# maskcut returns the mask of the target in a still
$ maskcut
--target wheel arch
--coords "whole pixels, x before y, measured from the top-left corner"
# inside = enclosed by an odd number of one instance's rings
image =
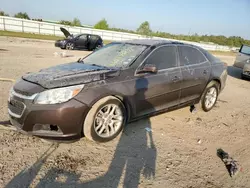
[[[219,87],[220,88],[218,88],[220,92],[221,88],[221,82],[219,78],[214,78],[208,82],[207,85],[212,82],[214,82],[218,83]]]
[[[126,97],[126,96],[123,95],[119,93],[115,93],[113,94],[107,94],[101,95],[89,104],[90,108],[92,108],[94,104],[95,104],[102,99],[106,97],[107,97],[111,96],[116,98],[121,101],[121,102],[124,106],[127,114],[126,121],[127,123],[130,120],[132,112],[132,106],[129,101]]]
[[[213,82],[214,82],[218,83],[219,87],[219,89],[218,87],[220,93],[221,86],[221,82],[219,78],[212,78],[214,79],[210,79],[205,86],[202,91],[202,93],[201,93],[198,101],[200,101],[204,92],[209,84]]]

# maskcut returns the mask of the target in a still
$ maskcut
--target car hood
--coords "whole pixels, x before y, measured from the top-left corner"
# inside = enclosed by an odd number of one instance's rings
[[[69,33],[69,31],[62,27],[60,27],[61,32],[62,31],[66,38],[67,38],[72,35]]]
[[[47,89],[49,89],[67,86],[81,84],[89,83],[91,82],[103,80],[109,77],[119,76],[120,69],[116,68],[112,68],[112,69],[109,68],[86,64],[75,62],[71,63],[69,63],[56,66],[45,69],[43,69],[36,73],[29,73],[23,76],[22,79],[29,82],[37,84]]]

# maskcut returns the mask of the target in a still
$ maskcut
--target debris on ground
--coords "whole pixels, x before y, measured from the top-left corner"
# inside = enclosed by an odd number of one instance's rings
[[[190,112],[193,114],[197,112],[197,110],[195,106],[193,105],[191,105],[190,108]]]
[[[152,129],[148,127],[147,127],[144,129],[148,132],[152,132]]]
[[[197,142],[199,144],[201,144],[201,139],[198,139]]]
[[[203,120],[199,117],[195,119],[198,121],[202,121]]]
[[[54,56],[56,57],[60,56],[61,57],[72,57],[75,55],[67,55],[67,53],[65,52],[54,52]]]
[[[56,166],[58,169],[70,171],[76,171],[78,167],[85,167],[86,165],[86,161],[88,158],[88,156],[85,160],[85,158],[75,158],[65,153],[63,154],[61,154],[57,155],[55,159],[53,160],[48,161],[47,164],[49,166]]]
[[[240,169],[242,172],[242,168],[239,168],[239,166],[236,160],[235,160],[231,157],[230,157],[228,153],[227,153],[223,150],[222,149],[218,149],[217,152],[218,157],[220,157],[220,158],[224,163],[227,169],[229,174],[231,177],[237,174]]]

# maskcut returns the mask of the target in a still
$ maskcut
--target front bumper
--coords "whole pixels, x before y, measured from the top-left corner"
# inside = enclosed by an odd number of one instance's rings
[[[241,77],[244,79],[250,79],[250,72],[248,71],[244,71],[246,72],[242,72]]]
[[[60,41],[56,41],[55,43],[55,47],[65,48],[66,46],[65,45],[67,44]]]
[[[80,139],[82,135],[82,128],[83,122],[87,113],[89,109],[86,105],[74,99],[67,102],[61,104],[47,105],[43,105],[33,104],[33,102],[28,99],[21,98],[14,95],[12,99],[8,102],[9,110],[9,116],[11,124],[17,128],[17,130],[25,134],[39,137],[45,139],[57,141],[74,141]],[[13,99],[14,100],[24,104],[24,108],[21,114],[17,114],[13,113],[13,108],[10,108]]]

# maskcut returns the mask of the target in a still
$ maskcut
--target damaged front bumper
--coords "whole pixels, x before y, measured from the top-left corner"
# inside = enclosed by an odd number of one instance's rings
[[[66,46],[66,42],[60,41],[61,40],[55,42],[55,47],[65,48]]]
[[[41,105],[33,104],[33,102],[28,99],[24,99],[19,96],[14,95],[8,102],[9,117],[11,124],[15,127],[17,131],[22,133],[28,135],[36,136],[44,139],[63,142],[64,141],[75,141],[80,139],[82,135],[82,126],[85,116],[88,111],[88,106],[72,98],[70,101],[60,104],[50,105]]]

